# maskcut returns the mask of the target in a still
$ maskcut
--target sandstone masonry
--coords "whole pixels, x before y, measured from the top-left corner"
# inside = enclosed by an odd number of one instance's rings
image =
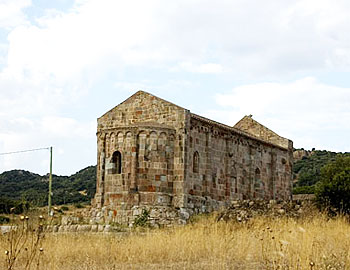
[[[256,121],[250,116],[246,116],[233,127],[222,124],[192,113],[188,110],[161,99],[143,91],[139,91],[98,119],[97,138],[98,151],[97,156],[97,180],[96,193],[93,203],[96,222],[102,220],[119,223],[132,223],[144,209],[160,220],[169,220],[165,223],[184,222],[194,213],[210,212],[229,205],[231,201],[244,199],[287,200],[291,198],[293,151],[292,141],[281,137]]]

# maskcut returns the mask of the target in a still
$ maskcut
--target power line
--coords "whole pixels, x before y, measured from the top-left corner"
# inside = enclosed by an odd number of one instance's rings
[[[50,166],[49,181],[49,185],[48,204],[48,215],[51,216],[53,214],[51,209],[52,205],[52,199],[51,201],[52,191],[52,145],[51,147],[47,147],[32,149],[16,151],[10,152],[0,153],[0,156],[3,155],[15,154],[20,153],[30,152],[44,150],[50,150]]]
[[[1,153],[0,154],[1,155],[15,154],[20,153],[29,152],[43,150],[49,150],[50,148],[51,147],[46,147],[44,148],[40,148],[34,149],[24,150],[11,152]]]

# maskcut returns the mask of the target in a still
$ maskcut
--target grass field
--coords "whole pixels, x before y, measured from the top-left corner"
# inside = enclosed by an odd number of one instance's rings
[[[216,222],[213,217],[200,218],[196,223],[185,226],[163,229],[140,231],[131,233],[127,235],[107,234],[46,234],[44,239],[40,246],[44,250],[37,253],[32,265],[31,269],[60,270],[149,269],[313,269],[350,269],[350,229],[349,222],[343,217],[328,219],[325,215],[318,214],[300,219],[279,218],[275,219],[264,217],[254,219],[245,224],[240,224],[236,222]],[[19,255],[13,269],[25,269],[26,256],[24,252]],[[6,235],[1,238],[2,255],[6,249]],[[1,256],[0,269],[6,269],[5,255]]]

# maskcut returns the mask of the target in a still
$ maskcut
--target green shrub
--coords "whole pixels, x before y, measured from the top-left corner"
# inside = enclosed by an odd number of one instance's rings
[[[77,203],[73,205],[77,208],[84,208],[84,204],[83,206],[81,203]]]
[[[0,213],[7,214],[13,213],[14,214],[20,214],[30,209],[30,205],[29,202],[23,201],[19,201],[6,198],[0,198]]]
[[[319,204],[322,208],[326,208],[332,213],[339,213],[350,214],[350,157],[338,157],[335,161],[328,164],[324,166],[321,170],[321,181],[316,184],[315,191],[316,199]]]
[[[63,211],[69,211],[69,207],[66,206],[62,206],[61,209]]]
[[[293,188],[293,194],[314,194],[315,188],[314,184],[313,186],[298,186]]]
[[[9,218],[5,216],[0,216],[0,224],[10,223],[8,222],[10,222],[10,218]]]
[[[149,216],[150,212],[145,209],[143,209],[141,214],[136,217],[134,221],[134,227],[146,227],[148,224],[147,223]]]
[[[350,153],[339,153],[322,150],[314,150],[309,156],[305,156],[300,160],[294,162],[293,170],[294,176],[298,178],[298,186],[310,186],[315,184],[321,180],[321,168],[330,162],[335,160],[339,157],[349,157]]]

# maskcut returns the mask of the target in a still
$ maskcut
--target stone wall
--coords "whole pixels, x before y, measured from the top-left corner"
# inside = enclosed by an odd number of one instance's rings
[[[230,201],[240,199],[280,199],[289,200],[291,197],[291,168],[293,160],[291,154],[287,149],[268,143],[263,143],[247,136],[241,134],[228,127],[226,128],[222,125],[217,125],[195,115],[191,120],[187,138],[186,151],[187,155],[186,160],[186,180],[185,185],[186,203],[186,207],[206,212],[227,205]],[[196,162],[198,162],[198,170],[196,167]]]
[[[186,224],[188,220],[193,213],[189,213],[186,208],[179,208],[179,209],[169,206],[156,206],[146,205],[135,205],[128,210],[121,210],[117,212],[113,211],[108,207],[104,207],[101,209],[92,209],[90,216],[91,217],[90,222],[92,224],[111,224],[126,225],[129,227],[133,227],[137,221],[141,218],[146,220],[144,225],[152,227],[160,227],[176,225]]]
[[[97,209],[105,206],[121,215],[130,212],[133,205],[144,205],[182,207],[183,201],[184,159],[185,121],[187,110],[141,91],[130,98],[98,119],[98,129],[97,133],[98,143],[97,190],[93,204]],[[121,170],[119,173],[114,155],[119,152],[121,165]]]

